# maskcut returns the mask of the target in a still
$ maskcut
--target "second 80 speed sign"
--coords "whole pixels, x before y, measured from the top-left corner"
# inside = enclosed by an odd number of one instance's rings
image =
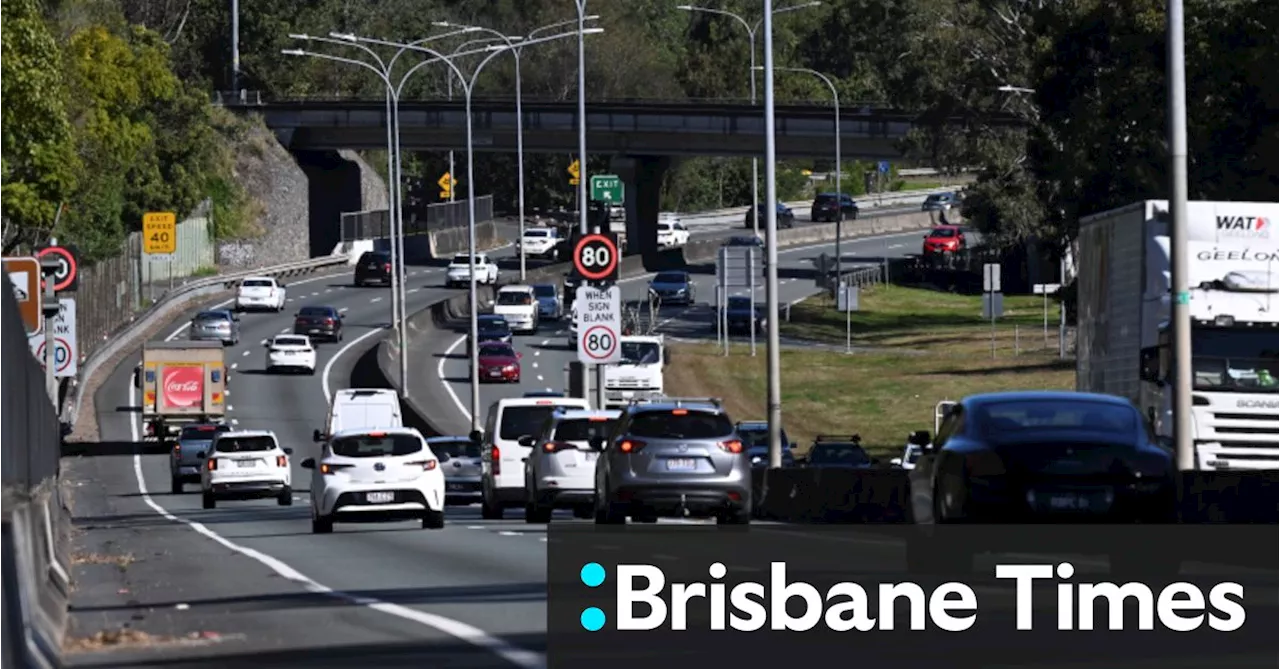
[[[574,268],[578,274],[588,281],[599,284],[616,281],[619,267],[619,253],[615,237],[611,234],[594,233],[582,236],[574,246],[572,258]]]

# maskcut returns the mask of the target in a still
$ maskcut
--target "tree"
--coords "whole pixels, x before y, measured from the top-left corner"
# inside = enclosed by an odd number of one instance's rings
[[[58,210],[75,186],[79,163],[73,149],[71,130],[66,111],[66,88],[62,74],[61,55],[58,45],[43,19],[37,0],[5,0],[0,6],[0,21],[5,26],[0,35],[0,85],[5,102],[2,109],[3,141],[3,184],[0,189],[5,221],[4,251],[8,252],[18,244],[32,244],[44,240],[52,231]]]

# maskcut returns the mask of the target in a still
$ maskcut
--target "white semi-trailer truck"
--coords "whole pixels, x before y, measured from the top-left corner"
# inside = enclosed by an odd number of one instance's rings
[[[1280,331],[1280,203],[1192,201],[1188,208],[1189,303],[1192,322],[1193,439],[1198,470],[1280,470],[1280,397],[1277,386],[1277,353]],[[1145,201],[1082,219],[1079,236],[1077,389],[1123,396],[1135,402],[1151,420],[1158,439],[1172,445],[1172,380],[1183,371],[1172,367],[1170,316],[1171,259],[1167,201]]]

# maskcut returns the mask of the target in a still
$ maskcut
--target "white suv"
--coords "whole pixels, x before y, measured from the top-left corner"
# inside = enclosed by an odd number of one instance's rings
[[[455,255],[446,271],[445,288],[468,286],[471,280],[470,263],[470,257],[465,254]],[[496,263],[491,260],[487,254],[476,254],[475,258],[476,274],[476,282],[482,284],[496,285],[499,280],[499,269]]]
[[[237,311],[258,310],[283,311],[287,300],[287,293],[284,284],[271,277],[248,277],[242,280],[237,290],[235,301],[235,307]]]
[[[529,523],[549,523],[555,508],[573,508],[578,519],[593,517],[595,488],[594,474],[599,452],[592,449],[589,442],[594,436],[606,440],[621,415],[621,411],[561,409],[555,412],[538,435],[520,439],[521,446],[531,447],[532,451],[525,464],[525,488],[528,496],[525,506],[525,520]]]
[[[658,245],[663,248],[682,246],[689,243],[690,233],[680,221],[677,215],[669,213],[664,213],[659,215],[657,238]]]
[[[497,293],[494,303],[493,313],[504,318],[512,330],[528,334],[536,333],[539,326],[539,304],[533,288],[527,285],[503,286]]]
[[[292,506],[291,468],[289,458],[293,449],[280,447],[274,433],[270,431],[249,431],[216,432],[207,456],[203,452],[196,456],[204,460],[201,470],[201,482],[204,509],[215,509],[218,500],[243,500],[275,497],[280,506]]]
[[[332,532],[334,523],[347,520],[374,521],[421,519],[423,529],[441,529],[445,523],[445,484],[440,462],[419,431],[412,428],[399,428],[345,430],[330,435],[318,459],[308,458],[301,463],[302,467],[313,471],[310,489],[312,532],[320,534]]]
[[[482,518],[488,520],[501,520],[506,507],[522,507],[526,500],[523,460],[530,455],[531,448],[520,444],[521,437],[535,437],[540,433],[545,422],[557,408],[589,409],[588,401],[578,398],[509,398],[494,401],[488,413],[484,432],[476,437],[481,443],[481,488]]]

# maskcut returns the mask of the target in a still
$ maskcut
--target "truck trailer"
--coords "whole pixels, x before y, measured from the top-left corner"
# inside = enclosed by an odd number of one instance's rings
[[[194,423],[221,422],[225,417],[228,376],[223,345],[219,342],[203,341],[165,341],[144,343],[141,362],[134,371],[134,385],[142,391],[141,412],[147,435],[163,441],[179,433],[184,425]]]
[[[1192,382],[1192,425],[1196,467],[1200,470],[1280,470],[1280,397],[1276,383],[1280,312],[1280,203],[1190,201],[1188,208],[1189,305],[1191,314]],[[1183,372],[1172,365],[1170,236],[1167,201],[1145,201],[1082,219],[1079,236],[1077,388],[1082,391],[1106,393],[1126,397],[1142,408],[1161,442],[1173,446],[1173,380]]]

